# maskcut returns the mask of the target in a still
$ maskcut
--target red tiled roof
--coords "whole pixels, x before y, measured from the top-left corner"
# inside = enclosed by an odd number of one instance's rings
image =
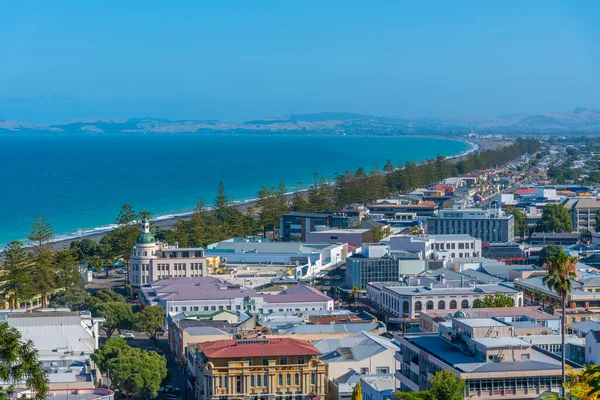
[[[537,191],[534,189],[520,189],[516,191],[515,190],[515,194],[519,195],[524,194],[533,194]]]
[[[316,355],[321,354],[310,342],[303,340],[288,338],[270,338],[272,339],[226,340],[198,343],[198,347],[209,359],[214,358],[233,358],[281,356]]]
[[[451,193],[455,191],[454,187],[450,186],[438,185],[434,187],[436,188],[434,189],[441,191],[449,192]]]

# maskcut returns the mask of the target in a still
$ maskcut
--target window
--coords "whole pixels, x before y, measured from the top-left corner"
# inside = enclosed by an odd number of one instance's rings
[[[426,305],[426,309],[428,310],[432,310],[433,308],[433,300],[432,302],[431,300],[427,302]]]
[[[269,357],[262,357],[262,365],[268,365],[269,363]]]
[[[457,308],[457,304],[456,300],[451,300],[449,306],[450,309],[455,309]]]
[[[468,300],[464,299],[466,300],[462,300],[461,304],[461,308],[467,308],[469,307],[469,303]]]
[[[305,357],[303,356],[298,356],[297,359],[297,364],[305,364]]]
[[[226,376],[224,378],[224,387],[228,389],[229,387],[229,378],[230,377]]]
[[[246,362],[247,361],[249,366],[252,366],[252,358],[246,358]]]
[[[291,375],[289,372],[286,376],[286,385],[290,386],[291,384]]]
[[[376,367],[376,374],[389,374],[389,368],[387,367]]]
[[[255,377],[256,376],[252,375],[250,377],[250,386],[253,387],[255,386]]]
[[[445,309],[445,302],[444,300],[440,300],[438,303],[438,309],[442,310]]]
[[[278,377],[278,382],[280,386],[283,386],[283,374],[279,374]]]
[[[422,309],[422,303],[420,301],[416,301],[418,302],[415,302],[415,311],[421,311]]]
[[[281,357],[280,356],[280,360],[279,364],[282,365],[287,365],[288,363],[288,358],[285,356]]]
[[[242,381],[241,376],[236,376],[236,393],[242,393]]]
[[[256,386],[261,387],[262,385],[262,375],[256,375]]]
[[[300,374],[296,373],[294,376],[294,384],[297,386],[301,385],[300,384]]]
[[[313,372],[312,374],[311,372],[311,383],[312,385],[316,385],[317,379],[317,374]],[[361,370],[362,372],[362,367]]]
[[[360,368],[360,374],[363,375],[368,374],[369,372],[369,368],[367,367],[364,367]]]

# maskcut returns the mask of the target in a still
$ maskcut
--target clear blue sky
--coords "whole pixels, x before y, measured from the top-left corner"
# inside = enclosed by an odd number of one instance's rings
[[[213,118],[231,120],[309,112],[344,111],[393,116],[463,116],[571,110],[578,105],[600,108],[600,1],[402,1],[207,1],[9,1],[0,3],[0,118],[46,122],[88,117],[154,116],[177,119],[192,118]]]

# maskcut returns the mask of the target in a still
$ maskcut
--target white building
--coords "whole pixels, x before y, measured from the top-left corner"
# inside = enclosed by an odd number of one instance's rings
[[[352,369],[363,374],[389,374],[396,370],[395,352],[400,349],[391,340],[366,332],[359,332],[352,335],[341,338],[329,339],[322,339],[311,342],[322,354],[319,358],[327,364],[328,368],[328,378],[331,380],[336,379]]]
[[[465,234],[441,234],[437,235],[423,235],[419,236],[403,235],[394,236],[390,238],[390,245],[391,251],[403,251],[419,253],[422,259],[430,259],[439,260],[444,258],[469,257],[477,257],[481,256],[482,246],[481,240]]]
[[[133,288],[139,290],[139,287],[143,285],[159,279],[165,279],[173,277],[192,277],[207,276],[206,260],[203,248],[179,248],[177,245],[173,246],[157,243],[149,228],[149,224],[147,220],[142,220],[142,230],[136,241],[130,260],[129,281]]]
[[[229,265],[248,265],[252,264],[261,265],[283,265],[294,266],[294,277],[298,279],[313,276],[324,268],[345,261],[348,254],[348,244],[343,240],[333,243],[269,242],[235,238],[208,245],[204,253],[206,257],[220,257]]]
[[[593,364],[600,364],[600,331],[593,331],[589,331],[585,337],[585,348],[586,346],[585,355],[585,362]]]
[[[412,286],[408,285],[404,282],[392,283],[369,283],[366,287],[366,298],[375,304],[385,312],[401,318],[418,318],[420,311],[447,310],[449,314],[459,310],[472,308],[475,300],[501,293],[510,297],[514,300],[515,306],[523,306],[523,293],[510,287],[499,284],[475,284],[464,281],[454,281],[441,278],[438,282],[421,285],[420,280],[425,282],[425,278],[418,278],[416,284]]]
[[[67,309],[44,309],[36,312],[8,313],[5,321],[20,332],[24,340],[31,340],[38,351],[38,356],[48,374],[51,389],[58,388],[64,388],[66,383],[73,387],[88,388],[93,386],[90,374],[90,356],[99,347],[98,342],[100,326],[104,320],[100,318],[92,318],[89,312],[72,312]]]
[[[165,309],[166,316],[173,315],[183,312],[205,312],[225,310],[232,311],[247,311],[252,313],[263,314],[279,311],[310,311],[333,310],[333,299],[313,288],[300,284],[291,285],[278,294],[271,294],[261,293],[256,290],[213,277],[196,277],[194,278],[173,278],[155,281],[141,288],[140,295],[141,300],[146,306],[153,305],[159,305]]]

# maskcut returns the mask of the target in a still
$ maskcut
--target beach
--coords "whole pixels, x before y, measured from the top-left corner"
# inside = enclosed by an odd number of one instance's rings
[[[464,140],[469,144],[469,148],[461,154],[447,157],[455,162],[474,152],[488,150],[493,150],[505,146],[511,142],[500,142],[488,140],[476,139]],[[100,231],[73,236],[68,238],[55,240],[52,244],[52,249],[61,249],[70,246],[71,242],[85,238],[96,241],[100,241],[103,236],[114,228],[108,227]],[[179,218],[185,219],[189,219],[191,212],[185,212],[177,215],[159,216],[153,221],[153,226],[162,229],[169,229],[174,227]],[[254,204],[256,199],[248,199],[236,202],[235,207],[241,211]],[[288,196],[292,196],[291,192]]]

